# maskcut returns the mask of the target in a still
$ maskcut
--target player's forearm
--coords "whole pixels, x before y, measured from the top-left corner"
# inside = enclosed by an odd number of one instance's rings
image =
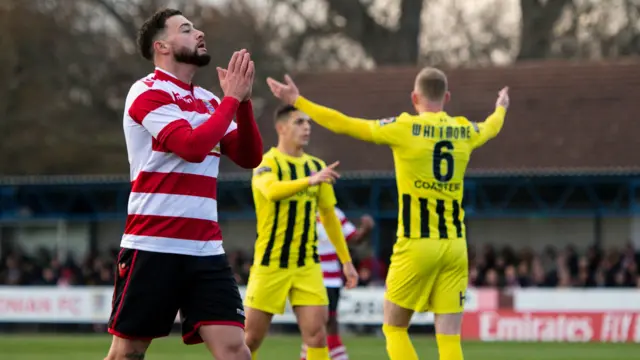
[[[178,127],[159,140],[167,149],[189,162],[202,162],[206,157],[222,139],[226,132],[238,108],[239,103],[236,99],[229,97],[225,97],[213,115],[201,125],[194,129],[187,123],[183,126]]]
[[[339,219],[336,215],[333,206],[329,208],[320,208],[319,210],[321,223],[324,227],[329,239],[334,246],[339,259],[342,264],[352,261],[346,240],[342,231],[342,225]]]
[[[308,177],[295,180],[283,181],[273,181],[261,184],[260,189],[263,195],[270,201],[277,201],[288,198],[295,195],[297,193],[306,189],[310,186]]]
[[[506,114],[506,107],[498,106],[494,112],[485,120],[484,126],[484,130],[488,138],[492,138],[496,136],[500,131],[504,123],[505,118]]]
[[[347,135],[362,140],[372,142],[374,141],[369,121],[350,117],[340,112],[333,109],[316,104],[299,95],[294,105],[298,109],[308,115],[315,122],[333,132]]]
[[[237,129],[223,138],[222,147],[223,153],[238,165],[244,168],[249,169],[257,167],[262,160],[262,154],[263,142],[254,117],[251,100],[240,103],[236,115]]]
[[[370,231],[371,230],[369,227],[365,227],[361,226],[362,227],[357,228],[350,238],[346,240],[350,242],[356,243],[360,242]]]

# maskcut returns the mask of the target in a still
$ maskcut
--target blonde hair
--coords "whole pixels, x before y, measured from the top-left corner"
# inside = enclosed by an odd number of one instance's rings
[[[415,82],[415,90],[428,100],[433,101],[439,101],[443,99],[448,89],[448,83],[447,78],[443,71],[432,67],[424,67],[417,76]]]

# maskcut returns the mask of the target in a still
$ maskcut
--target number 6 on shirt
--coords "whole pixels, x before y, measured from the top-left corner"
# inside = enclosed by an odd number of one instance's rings
[[[451,152],[453,151],[454,147],[451,141],[446,140],[444,141],[440,141],[435,144],[433,152],[433,171],[434,177],[437,181],[442,182],[448,182],[453,177],[454,171],[454,158]],[[445,161],[446,173],[442,174],[442,161]]]

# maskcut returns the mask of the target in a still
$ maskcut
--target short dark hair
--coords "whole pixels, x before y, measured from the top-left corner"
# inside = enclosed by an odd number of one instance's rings
[[[277,108],[274,115],[274,122],[279,122],[287,119],[286,117],[291,113],[297,111],[298,111],[298,109],[292,105],[283,105]]]
[[[439,101],[443,99],[448,89],[448,83],[447,78],[443,71],[436,68],[428,67],[422,69],[416,78],[416,88],[420,91],[421,95],[432,101]]]
[[[137,41],[138,49],[143,57],[148,60],[153,60],[153,43],[156,39],[158,34],[164,31],[166,27],[166,20],[177,15],[182,15],[182,12],[175,9],[165,8],[159,10],[146,20],[140,28],[138,32]]]

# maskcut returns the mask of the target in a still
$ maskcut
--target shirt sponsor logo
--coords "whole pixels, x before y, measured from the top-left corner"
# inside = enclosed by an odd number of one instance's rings
[[[173,94],[175,98],[176,102],[178,102],[182,101],[189,104],[193,103],[193,100],[190,95],[185,96],[181,96],[179,93],[175,93],[175,91]]]

